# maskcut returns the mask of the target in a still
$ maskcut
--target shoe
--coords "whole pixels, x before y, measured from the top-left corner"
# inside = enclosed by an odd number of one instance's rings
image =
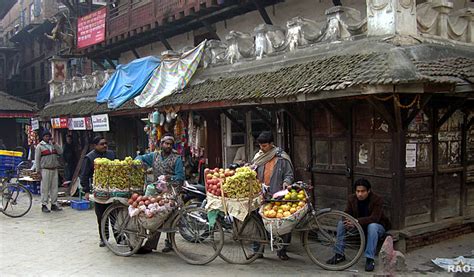
[[[277,254],[280,260],[281,260],[285,261],[290,259],[288,255],[287,256],[286,252],[281,252]]]
[[[326,265],[327,264],[335,265],[344,261],[345,261],[345,256],[340,254],[338,254],[336,253],[332,258],[326,261]]]
[[[42,205],[42,212],[46,213],[50,213],[50,211],[46,205]]]
[[[255,253],[254,255],[258,256],[257,257],[256,259],[263,259],[264,257],[263,253]]]
[[[99,243],[99,247],[105,247],[106,246],[105,242],[101,240]]]
[[[374,259],[368,258],[366,260],[365,271],[370,272],[374,270],[375,266],[375,264]]]
[[[54,211],[62,211],[62,208],[57,205],[51,205],[51,210]]]
[[[145,247],[141,247],[136,253],[137,254],[147,254],[153,252],[153,250],[149,248]]]
[[[167,245],[168,246],[165,246],[162,250],[163,253],[167,253],[173,251],[173,248],[172,247]]]
[[[162,250],[162,253],[167,253],[173,251],[172,245],[170,241],[167,238],[165,241],[165,246]]]

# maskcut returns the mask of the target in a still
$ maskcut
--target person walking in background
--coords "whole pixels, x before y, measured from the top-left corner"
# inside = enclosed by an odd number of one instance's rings
[[[63,210],[57,205],[58,191],[58,177],[59,157],[62,153],[62,150],[51,137],[51,133],[47,130],[45,130],[42,135],[42,140],[35,149],[35,160],[36,172],[41,176],[41,189],[40,187],[41,194],[42,212],[49,213],[50,211],[47,206],[50,198],[51,202],[51,210],[56,211]]]
[[[66,138],[66,142],[63,149],[63,158],[65,162],[65,180],[67,181],[71,181],[74,174],[75,169],[76,165],[76,156],[74,147],[73,142],[73,138],[71,135],[67,135]]]

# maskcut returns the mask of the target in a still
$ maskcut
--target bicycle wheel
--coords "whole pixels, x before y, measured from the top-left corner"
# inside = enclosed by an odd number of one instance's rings
[[[224,234],[224,245],[219,255],[226,262],[234,264],[250,264],[258,258],[259,254],[263,254],[264,246],[263,240],[264,242],[266,239],[266,232],[260,218],[256,214],[251,214],[242,222],[234,218],[234,222],[231,224],[223,224]]]
[[[129,216],[127,206],[120,204],[114,204],[107,208],[103,215],[101,222],[101,234],[107,247],[115,254],[119,256],[130,256],[136,253],[140,248],[145,237],[144,230],[138,223],[136,219]]]
[[[214,260],[222,249],[224,236],[220,222],[216,221],[215,225],[211,229],[208,221],[206,211],[201,208],[191,207],[193,208],[187,208],[174,219],[171,228],[176,231],[168,234],[174,250],[178,256],[188,263],[195,265],[204,265]]]
[[[26,214],[31,209],[32,203],[32,195],[30,191],[21,184],[8,183],[10,184],[4,184],[2,191],[2,212],[7,216],[15,218],[20,217]]]
[[[365,245],[365,236],[362,228],[355,218],[343,212],[334,210],[324,213],[315,216],[314,220],[310,220],[311,231],[305,231],[303,234],[303,245],[312,261],[321,267],[327,270],[343,270],[355,264],[362,255]],[[335,255],[336,250],[340,253],[344,253],[346,260],[336,264],[330,264],[326,262]],[[353,227],[349,228],[344,227],[343,221],[349,221]],[[336,230],[340,230],[339,234]]]

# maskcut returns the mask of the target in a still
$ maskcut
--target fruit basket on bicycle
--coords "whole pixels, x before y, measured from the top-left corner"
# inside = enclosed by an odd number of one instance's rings
[[[94,190],[94,198],[105,199],[118,197],[119,198],[129,198],[134,192],[143,193],[143,191],[145,180],[145,171],[140,161],[134,160],[130,157],[126,157],[125,160],[111,160],[104,158],[98,158],[94,160],[94,174],[93,178]]]
[[[169,217],[175,209],[176,205],[175,198],[173,194],[166,192],[156,195],[146,196],[148,195],[139,195],[138,193],[134,193],[128,201],[129,206],[128,211],[131,218],[136,217],[139,224],[144,228],[148,230],[155,230],[159,228]]]
[[[261,185],[256,177],[256,172],[248,167],[242,167],[236,169],[235,173],[225,176],[227,171],[223,169],[218,169],[218,172],[211,173],[206,176],[206,189],[207,199],[206,210],[210,211],[215,210],[221,211],[239,220],[243,221],[249,213],[259,208],[263,199]],[[222,176],[217,177],[218,173]]]
[[[294,228],[306,214],[308,210],[308,205],[306,202],[307,196],[305,191],[296,185],[284,190],[276,193],[276,198],[275,196],[270,200],[266,200],[264,205],[260,208],[259,213],[262,218],[265,228],[272,237],[274,234],[279,235],[283,235],[291,232]]]

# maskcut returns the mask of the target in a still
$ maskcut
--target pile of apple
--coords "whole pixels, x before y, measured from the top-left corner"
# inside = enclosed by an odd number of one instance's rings
[[[147,218],[152,218],[156,214],[164,212],[168,212],[173,209],[176,205],[175,201],[171,199],[167,194],[159,195],[155,197],[148,196],[144,196],[134,193],[128,201],[129,207],[129,212],[130,216],[135,216],[141,214],[139,213],[144,213]]]
[[[205,178],[205,185],[206,191],[216,196],[222,196],[221,188],[225,181],[225,178],[228,177],[233,176],[236,172],[233,170],[220,168],[216,168],[212,169],[207,168],[204,170]],[[227,197],[227,196],[224,192],[224,196]]]
[[[305,207],[306,203],[306,199],[305,195],[304,190],[296,191],[295,189],[291,189],[283,198],[285,200],[293,200],[290,202],[284,202],[286,201],[279,202],[275,202],[266,204],[263,209],[263,216],[267,218],[277,218],[279,219],[288,217]]]

